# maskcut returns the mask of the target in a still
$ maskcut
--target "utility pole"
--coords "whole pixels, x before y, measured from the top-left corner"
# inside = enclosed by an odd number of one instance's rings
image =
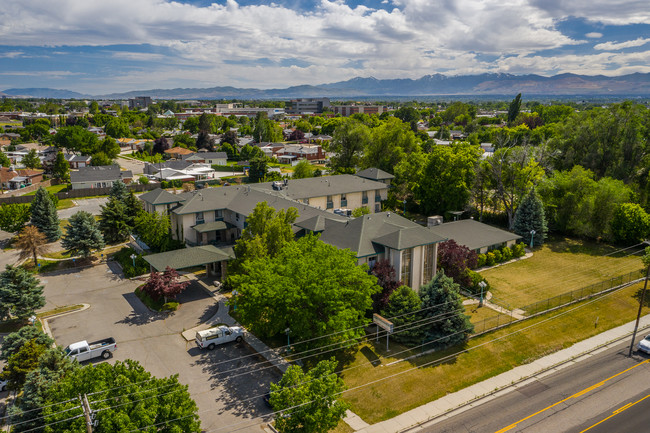
[[[84,396],[78,395],[83,409],[84,415],[86,421],[86,425],[87,433],[93,433],[93,426],[94,422],[93,422],[92,418],[94,418],[94,412],[93,414],[88,402],[86,394],[82,395]]]
[[[647,265],[647,270],[643,289],[641,293],[640,302],[634,329],[628,355],[628,357],[631,357],[633,352],[634,344],[637,332],[641,314],[643,306],[645,302],[645,295],[648,283],[648,280],[650,276],[650,262]],[[646,255],[648,254],[647,247],[646,249]]]

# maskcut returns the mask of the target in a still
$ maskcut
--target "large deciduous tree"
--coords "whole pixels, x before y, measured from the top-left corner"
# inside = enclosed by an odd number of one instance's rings
[[[616,208],[611,222],[612,233],[615,241],[618,242],[628,244],[639,242],[646,239],[650,233],[650,217],[640,205],[633,203],[623,203]]]
[[[468,276],[467,271],[476,267],[478,258],[476,252],[463,245],[459,245],[452,239],[438,243],[438,266],[445,271],[445,275],[452,278],[458,284],[462,287],[466,288],[471,285],[471,280]]]
[[[31,215],[31,223],[39,229],[47,238],[51,242],[55,241],[61,237],[61,230],[55,203],[52,200],[50,196],[44,188],[40,187],[37,191],[31,203],[30,209]]]
[[[41,162],[39,158],[35,149],[31,149],[21,160],[21,163],[24,167],[32,169],[39,168],[41,167]]]
[[[534,187],[523,199],[515,214],[513,230],[515,233],[523,237],[523,239],[533,243],[538,246],[543,244],[548,232],[544,208],[541,200]]]
[[[89,257],[93,251],[101,250],[105,245],[103,237],[94,216],[87,212],[83,211],[79,211],[72,216],[69,220],[69,224],[66,228],[66,233],[63,237],[62,242],[62,246],[72,255],[79,255],[85,258]]]
[[[65,157],[63,153],[59,151],[54,162],[52,169],[52,177],[62,182],[66,182],[70,180],[69,172],[70,172],[69,164]]]
[[[33,315],[35,311],[45,305],[45,298],[43,294],[43,286],[40,285],[40,281],[32,274],[22,267],[7,265],[5,270],[0,275],[0,320],[6,320],[13,317],[24,320]]]
[[[161,252],[167,251],[171,245],[170,227],[171,227],[169,216],[156,212],[152,213],[142,212],[135,218],[135,230],[140,238],[152,251]]]
[[[371,129],[356,119],[347,118],[340,123],[336,128],[332,140],[329,145],[329,149],[333,154],[330,159],[330,165],[332,172],[339,173],[354,173],[357,166],[359,166],[364,152],[371,140]]]
[[[413,132],[408,125],[397,118],[391,117],[379,126],[372,130],[370,142],[366,145],[362,162],[363,167],[375,167],[393,174],[396,165],[408,155],[419,150],[419,144]]]
[[[29,204],[2,204],[0,207],[0,229],[12,233],[20,231],[31,218],[31,208]]]
[[[270,404],[277,413],[275,419],[275,428],[281,433],[327,433],[337,425],[344,415],[349,406],[339,397],[345,388],[343,380],[337,376],[336,371],[337,362],[333,360],[323,360],[306,373],[298,366],[290,366],[277,384],[271,384]]]

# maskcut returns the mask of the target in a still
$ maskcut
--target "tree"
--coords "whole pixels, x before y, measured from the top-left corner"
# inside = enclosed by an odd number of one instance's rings
[[[262,157],[257,157],[250,160],[250,165],[248,178],[250,183],[255,183],[262,182],[265,178],[267,174],[267,161],[265,156],[260,156]]]
[[[371,132],[368,126],[354,119],[347,118],[335,129],[333,138],[329,145],[329,149],[333,154],[330,159],[330,163],[331,171],[335,173],[354,173],[356,168],[360,164],[363,153],[371,139]]]
[[[462,142],[446,146],[435,146],[427,157],[427,161],[415,192],[416,197],[420,200],[422,211],[426,214],[443,214],[448,211],[464,210],[469,204],[472,188],[476,174],[476,167],[480,158],[481,148]]]
[[[402,285],[401,281],[396,279],[396,272],[389,260],[384,259],[376,262],[374,266],[372,267],[371,272],[377,279],[377,284],[381,287],[381,291],[373,295],[373,311],[378,312],[386,308],[389,302],[389,299],[394,290],[395,290]]]
[[[463,245],[459,245],[452,239],[438,243],[438,266],[444,270],[446,275],[452,278],[454,282],[465,288],[469,288],[472,283],[468,275],[467,271],[476,267],[478,258],[476,252],[471,250]]]
[[[112,161],[120,154],[121,150],[120,145],[111,137],[106,137],[99,145],[98,151],[95,155],[99,153],[103,153],[106,157]],[[108,163],[104,165],[109,165]]]
[[[199,131],[195,144],[198,149],[206,149],[210,151],[214,151],[214,139],[210,136],[208,132],[204,131]]]
[[[101,206],[101,213],[99,222],[99,226],[105,242],[110,244],[114,244],[122,242],[128,239],[132,227],[129,223],[127,216],[127,211],[126,204],[113,196],[109,196],[107,203]]]
[[[45,305],[45,298],[43,294],[43,286],[39,285],[40,281],[32,274],[22,267],[7,265],[5,269],[0,275],[0,321],[14,317],[20,320],[24,320],[33,315],[35,311]]]
[[[393,174],[396,165],[408,155],[419,150],[419,145],[413,132],[408,125],[397,118],[393,117],[388,119],[380,126],[372,130],[371,138],[370,142],[366,145],[362,162],[362,167],[375,167]]]
[[[89,113],[92,115],[94,115],[98,113],[99,111],[99,107],[97,101],[92,100],[89,106]]]
[[[548,230],[547,228],[546,219],[543,205],[539,196],[534,188],[524,197],[515,215],[514,222],[514,232],[523,237],[524,241],[532,239],[533,245],[543,245]],[[535,233],[531,236],[533,229]]]
[[[416,122],[420,120],[421,116],[418,110],[411,106],[404,106],[396,110],[393,115],[400,120],[405,123],[409,124],[412,122]]]
[[[146,293],[156,300],[157,300],[163,297],[166,303],[168,299],[175,299],[177,295],[183,292],[189,286],[189,281],[180,282],[179,280],[180,276],[176,270],[167,266],[163,273],[152,272],[148,280],[142,287],[142,291]]]
[[[113,119],[106,124],[104,129],[107,136],[114,138],[119,138],[128,137],[130,133],[129,127],[127,123],[120,119]]]
[[[314,169],[311,163],[307,160],[302,160],[294,166],[294,170],[291,178],[297,179],[308,178],[313,177],[313,173]]]
[[[19,232],[31,218],[30,208],[30,204],[2,204],[0,207],[0,229],[12,233]]]
[[[19,350],[27,341],[34,340],[37,344],[42,345],[50,348],[55,341],[34,325],[27,325],[22,327],[17,331],[9,334],[5,336],[0,347],[0,359],[5,361]]]
[[[508,109],[508,115],[507,120],[509,124],[513,123],[517,117],[520,111],[521,103],[521,93],[519,93],[511,102]]]
[[[464,314],[464,309],[458,285],[451,278],[446,276],[444,271],[439,271],[430,282],[420,288],[420,296],[422,301],[423,319],[430,319],[430,324],[423,327],[425,340],[437,348],[452,346],[466,341],[474,328],[470,321],[470,317]]]
[[[52,172],[53,178],[60,180],[58,181],[66,182],[70,180],[69,172],[70,172],[68,160],[67,162],[64,155],[60,150],[57,155],[52,168]]]
[[[289,367],[279,382],[271,384],[270,404],[277,413],[275,417],[275,428],[281,433],[326,433],[335,427],[343,417],[348,407],[347,403],[343,402],[340,397],[345,388],[343,380],[337,376],[336,371],[337,362],[333,359],[320,361],[317,365],[306,373],[298,366],[294,365]]]
[[[41,166],[41,162],[35,149],[31,149],[21,160],[21,164],[27,168],[33,169],[42,167]]]
[[[97,426],[93,430],[98,433],[152,429],[169,432],[201,432],[197,406],[187,390],[187,385],[179,384],[177,375],[166,378],[155,378],[136,361],[128,360],[122,362],[117,360],[114,365],[107,363],[86,366],[73,370],[51,387],[43,407],[44,423],[56,423],[56,431],[86,431],[85,418],[73,418],[64,410],[78,405],[78,395],[100,393],[101,400],[92,403],[96,414]],[[68,400],[75,400],[68,403],[47,406],[51,404],[58,403]]]
[[[128,189],[125,183],[120,180],[118,180],[113,183],[109,192],[109,197],[111,197],[122,202],[125,202],[129,193]]]
[[[29,340],[14,354],[9,357],[6,368],[0,375],[0,377],[8,381],[8,389],[17,391],[22,389],[26,379],[27,374],[37,367],[39,357],[44,353],[47,348],[38,344],[33,340]]]
[[[392,336],[395,341],[408,345],[416,345],[422,343],[423,331],[423,326],[416,326],[411,329],[410,324],[421,319],[420,311],[422,302],[419,296],[414,290],[407,286],[400,286],[390,295],[388,303],[385,309],[381,311],[381,315],[389,320],[393,323],[395,332]]]
[[[352,211],[352,216],[353,218],[357,218],[362,216],[365,215],[370,214],[370,210],[368,206],[362,206],[358,208],[357,208]]]
[[[23,260],[31,256],[34,261],[34,266],[38,266],[38,255],[44,255],[48,250],[47,239],[43,233],[39,231],[37,227],[29,225],[23,228],[19,234],[15,239],[13,243],[20,250],[19,259]]]
[[[39,187],[31,203],[30,209],[31,215],[31,223],[43,233],[50,242],[55,241],[61,237],[61,231],[60,224],[56,210],[56,206],[47,192],[43,187]]]
[[[302,348],[318,347],[363,337],[363,326],[369,323],[364,314],[371,306],[371,296],[379,290],[374,276],[367,274],[367,266],[358,266],[355,254],[347,250],[340,250],[319,240],[317,236],[309,235],[285,245],[276,256],[261,257],[243,263],[241,272],[230,275],[229,282],[239,293],[236,299],[242,323],[254,333],[269,336],[284,332],[289,327],[293,341],[300,342]]]
[[[650,217],[640,205],[633,203],[623,203],[616,208],[611,222],[612,233],[615,241],[621,243],[630,244],[640,242],[646,239],[650,233]]]
[[[156,252],[163,252],[168,250],[171,244],[170,230],[171,226],[170,220],[168,215],[163,214],[156,212],[152,213],[142,212],[135,218],[135,230],[141,240],[151,249]]]
[[[66,150],[86,155],[91,155],[97,152],[99,145],[98,136],[80,126],[67,126],[59,128],[53,139],[54,142],[57,147],[66,149]]]
[[[303,131],[299,129],[295,129],[290,133],[288,137],[287,137],[289,141],[299,141],[304,139],[305,135]]]
[[[97,152],[92,155],[91,160],[91,165],[94,166],[103,166],[112,165],[114,161],[108,155],[103,152]]]
[[[69,220],[69,224],[66,229],[66,233],[63,237],[62,242],[62,246],[72,255],[79,255],[85,258],[89,257],[93,251],[100,250],[105,247],[105,243],[94,216],[87,212],[83,211],[79,211],[72,216]]]
[[[157,154],[164,154],[165,151],[170,149],[172,146],[172,142],[169,138],[164,136],[161,136],[154,141],[153,151]]]
[[[239,139],[236,132],[231,130],[228,130],[222,134],[220,141],[220,145],[222,145],[226,143],[230,144],[231,146],[235,146],[239,144]]]
[[[10,167],[11,165],[11,161],[7,156],[5,153],[0,150],[0,166],[5,167]]]

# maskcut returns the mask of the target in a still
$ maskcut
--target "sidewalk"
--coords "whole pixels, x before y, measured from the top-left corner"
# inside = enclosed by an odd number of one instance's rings
[[[524,386],[537,379],[540,375],[549,374],[586,359],[605,350],[614,345],[619,344],[621,339],[631,336],[634,326],[634,321],[623,325],[577,343],[570,347],[539,359],[529,364],[520,366],[494,377],[438,399],[385,421],[355,431],[366,433],[394,433],[421,430],[421,425],[430,421],[445,419]],[[650,314],[641,318],[638,336],[643,334],[643,330],[650,327]]]

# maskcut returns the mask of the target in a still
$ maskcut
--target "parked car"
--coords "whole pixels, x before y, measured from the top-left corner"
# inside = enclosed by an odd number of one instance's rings
[[[637,346],[638,350],[647,354],[650,354],[650,335],[649,335],[639,342]]]
[[[198,331],[195,338],[197,345],[202,349],[206,348],[212,351],[217,345],[227,343],[232,341],[241,342],[243,339],[243,329],[240,327],[230,327],[224,325],[202,331]]]
[[[5,380],[0,379],[0,392],[5,391],[6,391],[8,382]]]
[[[80,362],[89,360],[94,358],[101,357],[104,359],[109,359],[112,355],[113,351],[117,350],[117,346],[114,338],[107,338],[105,339],[89,343],[86,341],[81,341],[71,344],[65,348],[66,355],[75,358]]]

